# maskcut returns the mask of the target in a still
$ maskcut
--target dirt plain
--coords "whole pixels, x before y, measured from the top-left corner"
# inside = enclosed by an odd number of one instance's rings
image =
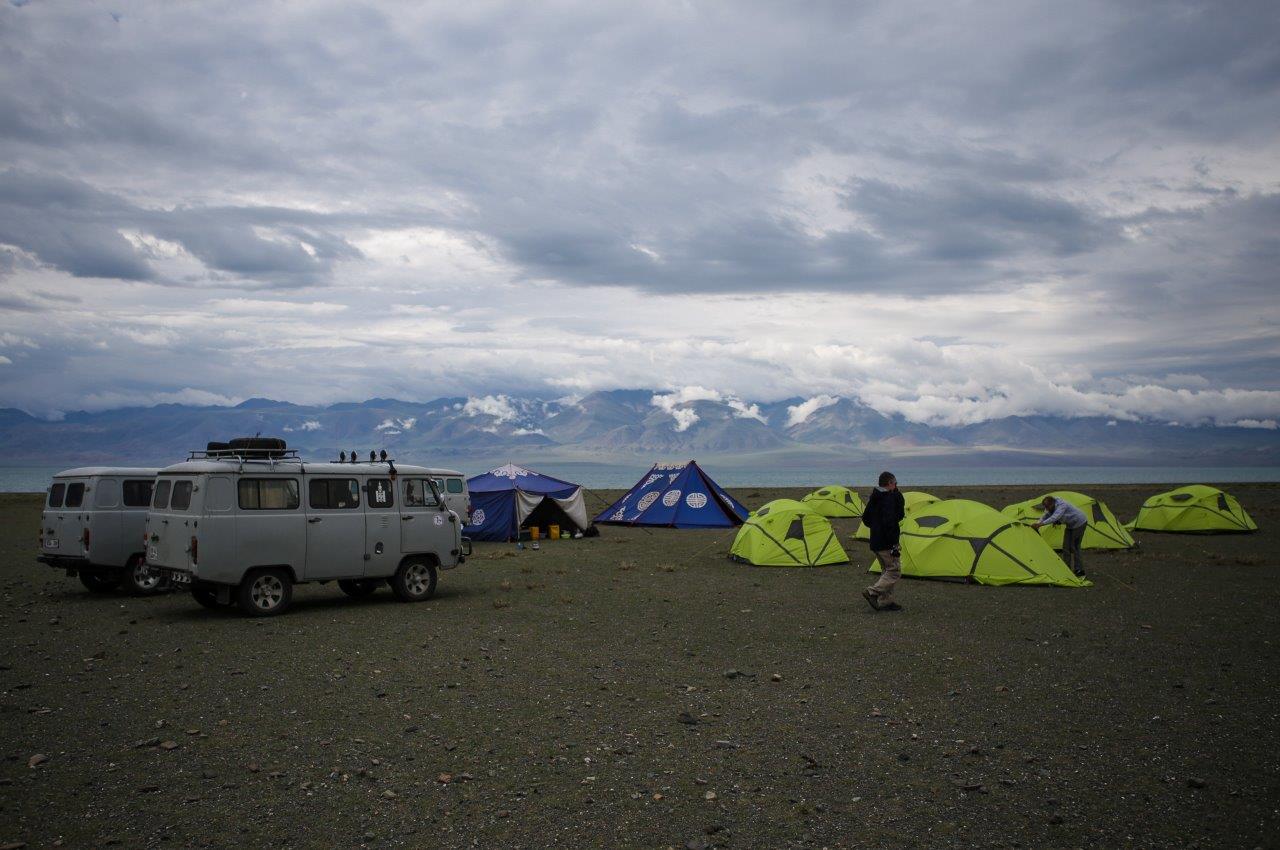
[[[436,599],[418,606],[395,603],[387,590],[353,601],[331,585],[299,587],[290,613],[267,621],[202,608],[180,593],[145,599],[87,593],[79,583],[33,561],[38,497],[0,496],[0,846],[63,847],[1277,847],[1280,833],[1280,485],[1229,485],[1263,530],[1239,536],[1142,535],[1136,552],[1086,554],[1094,588],[1077,590],[905,582],[901,614],[875,614],[858,595],[872,556],[850,539],[855,521],[837,521],[853,565],[806,570],[743,567],[725,559],[733,533],[605,528],[600,539],[546,542],[539,551],[481,544],[466,566],[442,574]],[[1000,506],[1055,488],[920,488]],[[1159,486],[1088,486],[1125,520]],[[737,488],[733,493],[750,506],[806,490]]]

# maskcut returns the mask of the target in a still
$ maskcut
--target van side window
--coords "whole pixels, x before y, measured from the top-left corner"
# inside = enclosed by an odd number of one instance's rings
[[[49,508],[62,508],[66,488],[66,484],[62,482],[58,482],[53,484],[50,489],[48,504]]]
[[[405,479],[405,507],[413,507],[435,506],[435,500],[425,479]]]
[[[189,480],[180,480],[174,482],[170,504],[170,509],[177,511],[185,511],[189,509],[193,490],[193,482]]]
[[[394,506],[393,485],[390,479],[370,478],[367,485],[368,503],[371,508],[388,508]]]
[[[233,505],[233,490],[230,478],[222,476],[213,476],[206,479],[205,490],[204,510],[208,512],[226,512],[231,510]]]
[[[459,478],[446,478],[447,492],[451,494],[459,494],[463,492],[463,481]]]
[[[239,506],[241,510],[296,510],[300,504],[299,485],[296,479],[246,479],[239,480],[237,487]]]
[[[120,495],[120,483],[114,479],[99,479],[94,489],[94,508],[113,508],[118,506]]]
[[[359,489],[358,482],[354,479],[312,479],[309,483],[309,505],[311,509],[355,509],[360,507]]]
[[[75,508],[82,506],[85,489],[85,484],[82,482],[74,482],[68,485],[64,506],[68,508]]]
[[[172,482],[167,479],[160,479],[155,486],[152,508],[158,510],[163,510],[168,508]]]
[[[128,507],[144,507],[151,504],[154,481],[145,480],[124,480],[123,485],[123,506]]]

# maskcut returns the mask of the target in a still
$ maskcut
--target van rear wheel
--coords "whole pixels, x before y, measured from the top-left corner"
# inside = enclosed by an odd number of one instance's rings
[[[340,589],[349,596],[356,598],[362,598],[370,595],[375,592],[379,584],[379,580],[365,579],[360,580],[340,580],[337,582]]]
[[[135,595],[142,596],[152,595],[160,591],[164,582],[162,575],[157,571],[149,570],[142,555],[137,555],[129,561],[124,571],[124,582],[128,590]]]
[[[281,613],[289,607],[292,595],[292,580],[287,571],[279,568],[268,568],[252,572],[243,579],[237,590],[237,603],[241,611],[252,616],[269,616]]]
[[[119,572],[114,570],[104,571],[87,571],[82,570],[78,573],[79,581],[92,593],[107,593],[121,585],[122,577]]]
[[[435,565],[421,561],[408,561],[402,565],[388,581],[397,599],[404,602],[414,602],[429,599],[434,595],[437,582],[437,571]]]

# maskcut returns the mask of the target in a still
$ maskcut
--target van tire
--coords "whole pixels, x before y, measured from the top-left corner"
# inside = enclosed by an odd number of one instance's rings
[[[80,581],[91,593],[106,593],[115,589],[121,584],[122,576],[119,571],[112,570],[108,571],[88,571],[82,570],[77,573]]]
[[[434,596],[437,582],[437,570],[434,564],[418,560],[409,560],[402,564],[388,582],[396,598],[403,602],[415,602],[427,600]]]
[[[145,596],[154,595],[164,589],[164,579],[160,573],[147,570],[143,556],[135,555],[129,561],[124,569],[123,578],[126,589],[135,596]]]
[[[338,586],[344,593],[353,598],[361,598],[369,596],[375,592],[380,582],[372,579],[363,579],[359,580],[338,580]]]
[[[253,571],[246,575],[237,589],[236,601],[241,611],[251,616],[270,616],[282,613],[288,608],[291,602],[293,587],[292,579],[288,571],[280,568],[267,568]]]

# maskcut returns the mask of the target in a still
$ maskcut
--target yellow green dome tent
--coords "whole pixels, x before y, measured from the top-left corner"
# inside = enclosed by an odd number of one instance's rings
[[[971,500],[956,499],[935,502],[915,511],[901,522],[902,572],[907,576],[926,578],[956,578],[987,585],[1051,585],[1067,587],[1087,587],[1091,582],[1075,575],[1040,536],[1028,527],[985,505]],[[878,559],[872,566],[871,572],[880,572]]]
[[[920,491],[903,491],[905,505],[904,510],[906,516],[910,516],[913,511],[921,507],[940,501],[936,496]],[[868,528],[863,523],[853,535],[855,539],[869,541],[870,533]]]
[[[1150,497],[1141,508],[1136,519],[1127,525],[1130,530],[1184,533],[1240,533],[1256,531],[1257,525],[1234,497],[1216,488],[1200,485],[1190,485]]]
[[[1002,513],[1026,524],[1037,522],[1044,513],[1040,506],[1046,496],[1064,500],[1082,511],[1089,520],[1081,545],[1085,549],[1127,549],[1136,545],[1132,536],[1117,519],[1105,503],[1087,495],[1072,491],[1055,491],[1032,499],[1005,507]],[[1064,525],[1043,526],[1039,532],[1053,549],[1062,549],[1063,543]]]
[[[862,500],[856,491],[841,485],[831,485],[821,488],[803,497],[802,501],[813,510],[823,516],[844,518],[851,517],[860,517],[864,508]]]
[[[758,566],[819,566],[848,562],[848,557],[838,541],[829,520],[795,500],[779,499],[762,506],[740,527],[730,551],[730,559]]]
[[[793,499],[785,498],[779,498],[766,503],[753,511],[749,512],[748,516],[754,516],[761,511],[767,511],[795,510],[816,513],[809,505]]]

